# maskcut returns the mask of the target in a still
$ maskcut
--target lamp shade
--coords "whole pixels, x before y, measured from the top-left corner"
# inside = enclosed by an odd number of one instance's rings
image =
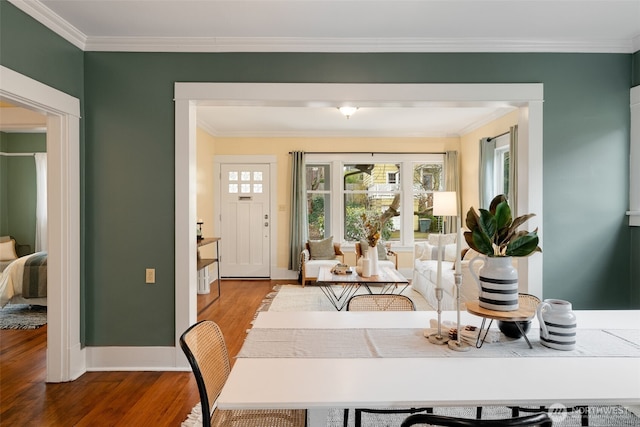
[[[446,192],[433,192],[433,216],[458,216],[457,207],[457,200],[455,191],[450,191]]]

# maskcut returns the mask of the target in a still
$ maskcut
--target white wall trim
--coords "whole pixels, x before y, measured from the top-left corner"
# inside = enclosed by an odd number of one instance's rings
[[[49,8],[40,1],[26,0],[8,0],[15,6],[75,46],[85,51],[162,52],[321,52],[325,53],[398,52],[418,53],[427,52],[467,52],[472,53],[498,52],[579,53],[633,53],[640,49],[640,35],[629,39],[604,39],[599,38],[575,40],[558,40],[487,38],[460,38],[388,37],[256,37],[135,37],[113,36],[88,36]]]
[[[190,371],[189,365],[183,366],[176,361],[176,353],[174,347],[157,346],[143,347],[126,347],[115,346],[111,347],[87,347],[87,371]]]
[[[630,124],[630,181],[629,211],[626,212],[629,216],[629,226],[640,226],[640,168],[636,165],[640,164],[640,85],[630,89],[630,113],[631,117]]]
[[[80,159],[79,155],[80,123],[80,103],[78,99],[0,65],[0,98],[21,106],[47,115],[48,194],[48,281],[47,382],[61,382],[76,379],[86,370],[85,354],[80,345]]]
[[[9,0],[9,2],[60,36],[80,49],[85,50],[87,40],[87,36],[79,30],[43,4],[39,1],[15,0]]]
[[[553,41],[508,39],[453,38],[449,39],[411,38],[334,38],[324,37],[316,38],[294,37],[177,37],[173,38],[159,37],[88,37],[84,50],[91,51],[165,52],[301,52],[352,53],[403,52],[409,53],[438,52],[484,53],[491,52],[589,53],[634,53],[634,41],[629,39],[605,40],[597,39],[566,41],[557,40]]]
[[[534,225],[543,223],[542,198],[542,142],[543,131],[542,118],[543,84],[386,84],[258,83],[188,83],[176,82],[174,88],[176,103],[176,161],[187,158],[195,148],[196,122],[194,117],[190,127],[186,119],[193,110],[195,104],[214,105],[304,106],[310,104],[336,106],[343,102],[356,102],[361,106],[375,106],[462,105],[477,106],[488,105],[513,106],[521,109],[519,142],[524,145],[520,155],[521,165],[534,165],[521,168],[520,179],[524,181],[519,195],[518,206],[536,213]],[[176,336],[183,330],[191,318],[195,318],[195,309],[186,303],[196,292],[195,268],[184,269],[190,257],[178,250],[189,252],[195,257],[195,227],[189,226],[196,221],[195,200],[193,204],[184,202],[195,196],[195,180],[185,180],[187,162],[181,161],[181,167],[176,166]],[[530,292],[542,298],[542,257],[537,254],[523,262],[520,283],[531,287]]]
[[[196,173],[197,168],[196,155],[196,111],[194,102],[184,99],[175,99],[175,135],[176,141],[182,141],[175,146],[175,299],[175,333],[174,362],[181,367],[189,367],[188,362],[179,345],[179,339],[182,333],[197,320],[197,239],[196,234],[197,196],[195,191],[190,191],[186,189],[195,189],[197,184]]]

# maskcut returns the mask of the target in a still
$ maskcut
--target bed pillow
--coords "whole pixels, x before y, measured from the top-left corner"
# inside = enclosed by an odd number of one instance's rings
[[[309,240],[308,243],[310,255],[310,260],[333,260],[336,256],[333,244],[333,237],[331,236],[327,238],[322,240]]]
[[[0,261],[9,261],[17,259],[17,255],[15,251],[15,242],[13,239],[8,241],[0,243]]]

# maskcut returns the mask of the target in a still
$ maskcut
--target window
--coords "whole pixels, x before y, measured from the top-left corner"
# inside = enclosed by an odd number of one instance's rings
[[[400,164],[371,163],[367,164],[343,164],[343,195],[344,211],[342,221],[344,225],[344,241],[357,241],[365,237],[363,233],[363,217],[379,216],[392,202],[395,196],[400,190],[398,177],[400,170]],[[384,225],[381,233],[383,241],[394,240],[399,240],[401,224],[398,217],[394,217]],[[394,177],[393,182],[389,182],[390,175]]]
[[[494,170],[494,194],[497,195],[502,194],[509,195],[509,179],[510,157],[509,145],[497,147],[495,151]]]
[[[306,171],[307,208],[308,220],[308,231],[309,239],[316,240],[320,240],[330,235],[325,233],[331,228],[327,228],[331,203],[330,182],[330,165],[314,164],[306,164]]]
[[[362,224],[362,216],[379,215],[387,209],[396,195],[400,195],[400,214],[388,221],[382,231],[382,239],[386,241],[394,241],[403,246],[410,246],[414,240],[427,238],[429,232],[437,229],[437,223],[432,214],[433,191],[444,190],[444,156],[440,154],[409,155],[405,154],[351,154],[348,159],[336,154],[309,154],[306,167],[309,237],[315,240],[333,236],[335,241],[354,242],[363,237]]]
[[[439,230],[439,218],[433,217],[433,192],[443,190],[443,163],[427,162],[429,163],[414,163],[413,168],[413,211],[418,225],[414,224],[414,240],[418,240],[426,238],[430,232]]]

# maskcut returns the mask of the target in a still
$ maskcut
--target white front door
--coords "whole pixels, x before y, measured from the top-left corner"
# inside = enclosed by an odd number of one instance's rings
[[[255,277],[266,278],[270,277],[270,231],[271,217],[270,210],[269,181],[270,166],[266,164],[221,164],[221,258],[220,269],[222,277]]]

